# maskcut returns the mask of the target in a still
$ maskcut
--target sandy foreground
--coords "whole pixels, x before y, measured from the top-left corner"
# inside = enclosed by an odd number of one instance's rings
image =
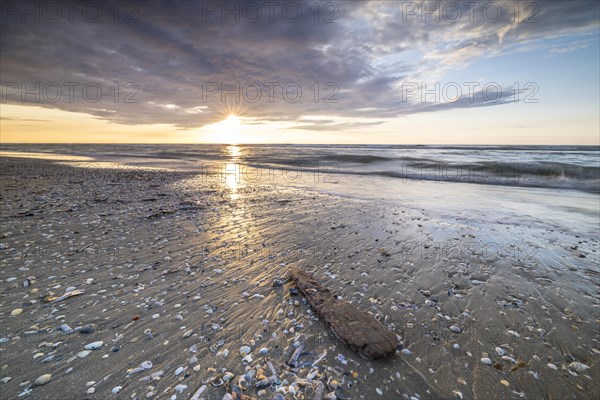
[[[449,216],[406,205],[347,198],[278,185],[225,184],[219,178],[162,170],[80,168],[43,160],[2,157],[1,164],[0,365],[0,397],[36,399],[189,399],[206,384],[204,391],[195,399],[221,399],[235,387],[248,387],[243,394],[260,399],[314,399],[318,381],[325,384],[325,399],[592,399],[600,395],[598,238],[542,227],[530,228],[515,220],[481,227],[462,215]],[[375,316],[399,336],[401,343],[395,356],[383,361],[363,360],[330,333],[286,278],[288,265],[296,265],[314,274],[335,294]],[[297,369],[286,364],[298,346],[304,346]],[[272,375],[270,363],[279,378],[269,386],[257,388],[256,383]]]

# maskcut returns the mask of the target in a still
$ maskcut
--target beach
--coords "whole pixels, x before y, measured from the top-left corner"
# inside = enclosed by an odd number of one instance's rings
[[[189,399],[206,384],[198,398],[219,399],[246,383],[245,395],[255,398],[313,399],[318,381],[325,385],[324,399],[593,399],[600,393],[599,294],[598,211],[594,181],[577,189],[537,184],[493,184],[456,179],[443,182],[406,175],[399,178],[375,172],[373,164],[367,164],[363,174],[353,174],[306,166],[302,179],[293,179],[244,155],[245,148],[227,149],[225,158],[207,159],[219,168],[192,167],[182,158],[139,156],[120,159],[73,152],[67,160],[17,157],[13,154],[1,157],[1,271],[0,392],[3,398],[63,399]],[[289,281],[288,266],[296,266],[312,274],[337,297],[374,316],[397,335],[400,344],[394,356],[378,361],[364,360],[336,338]],[[240,175],[240,164],[273,173],[268,182]],[[269,361],[278,375],[278,383],[257,389],[256,382],[271,375]],[[302,345],[301,367],[292,369],[287,360]],[[36,151],[23,145],[18,151]]]

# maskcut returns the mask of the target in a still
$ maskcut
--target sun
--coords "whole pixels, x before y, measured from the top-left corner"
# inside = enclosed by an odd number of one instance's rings
[[[240,126],[241,124],[241,122],[238,116],[234,115],[229,115],[223,122],[222,120],[223,125],[227,127],[236,128]]]
[[[209,132],[209,140],[214,143],[233,144],[240,144],[244,139],[244,125],[240,117],[234,114],[230,114],[223,120],[207,126]]]

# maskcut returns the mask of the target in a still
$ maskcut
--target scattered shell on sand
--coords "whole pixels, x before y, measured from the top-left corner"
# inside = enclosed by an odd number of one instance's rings
[[[558,370],[557,366],[555,364],[549,363],[547,365],[550,369],[557,370]]]
[[[586,370],[590,368],[590,367],[580,362],[578,362],[576,361],[569,364],[569,368],[581,373],[586,371]]]
[[[41,386],[46,384],[51,380],[52,376],[52,374],[45,374],[40,376],[34,381],[34,385],[37,386]]]
[[[23,311],[24,310],[20,308],[16,308],[18,309],[15,309],[11,312],[11,316],[16,316],[22,313]]]
[[[91,352],[90,350],[84,350],[77,353],[77,357],[82,358],[84,358],[88,356]]]
[[[243,357],[247,356],[251,351],[251,348],[248,346],[242,346],[240,349],[240,355]]]
[[[462,331],[462,329],[456,325],[452,325],[450,328],[451,331],[455,333],[461,333]]]
[[[510,383],[509,382],[505,380],[501,380],[500,383],[505,386],[508,387],[510,386]]]
[[[87,350],[93,350],[98,349],[103,346],[104,342],[102,341],[97,341],[95,342],[90,343],[84,347]]]
[[[487,365],[491,365],[492,364],[492,360],[490,358],[484,357],[482,359],[481,357],[481,362]]]

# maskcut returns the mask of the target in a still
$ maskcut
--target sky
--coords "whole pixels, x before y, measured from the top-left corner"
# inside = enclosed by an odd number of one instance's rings
[[[599,54],[600,26],[598,1],[443,1],[433,2],[375,1],[148,1],[144,2],[114,1],[51,2],[6,0],[1,3],[0,26],[0,143],[348,143],[600,145]]]

